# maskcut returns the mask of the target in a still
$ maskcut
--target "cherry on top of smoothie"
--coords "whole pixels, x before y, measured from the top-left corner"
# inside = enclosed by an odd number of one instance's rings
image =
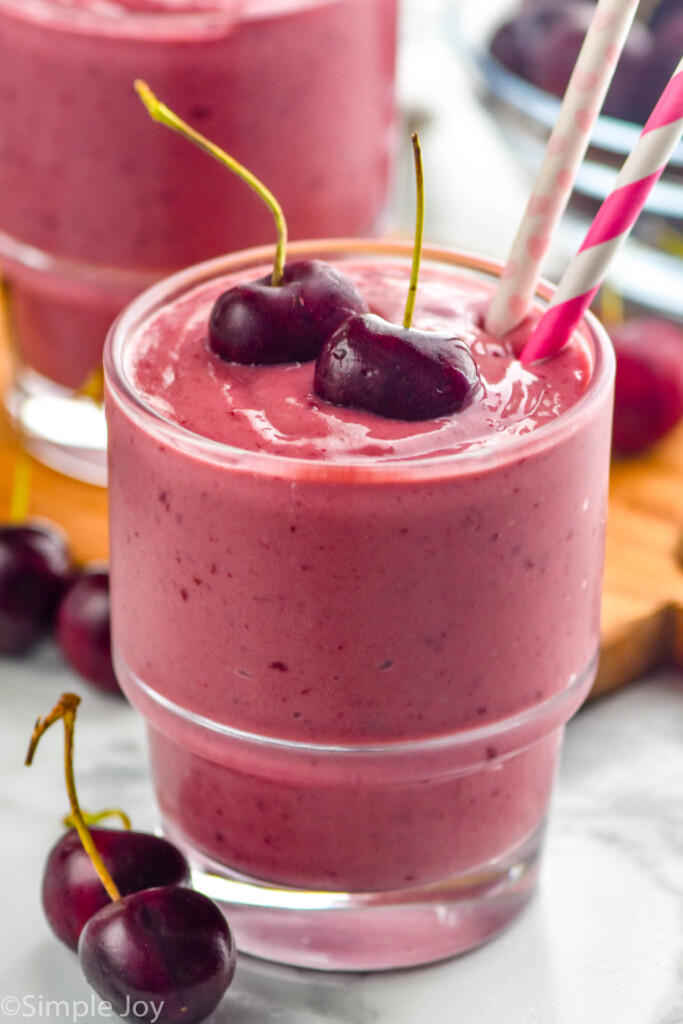
[[[293,458],[333,462],[400,461],[484,449],[537,429],[559,417],[582,396],[590,377],[593,362],[586,341],[573,339],[556,357],[528,367],[516,359],[531,328],[531,321],[503,339],[494,339],[483,330],[483,316],[491,294],[491,284],[449,268],[422,266],[413,325],[419,329],[446,332],[460,338],[470,346],[482,381],[471,402],[460,412],[430,420],[403,421],[330,404],[313,394],[314,362],[267,365],[245,365],[225,362],[207,348],[207,327],[210,308],[219,293],[248,278],[242,273],[198,286],[153,315],[129,343],[124,354],[124,375],[146,405],[157,415],[198,435],[240,449]],[[373,312],[396,324],[401,324],[410,271],[403,262],[364,263],[360,261],[340,263],[341,269],[353,279]],[[268,272],[268,267],[256,267],[247,276],[259,278]]]

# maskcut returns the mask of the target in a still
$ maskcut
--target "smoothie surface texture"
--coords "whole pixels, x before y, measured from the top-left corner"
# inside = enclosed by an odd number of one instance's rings
[[[466,408],[449,416],[418,422],[407,422],[330,404],[313,394],[313,362],[254,366],[223,362],[207,346],[207,320],[216,295],[236,282],[231,279],[200,286],[154,316],[126,352],[125,373],[133,388],[158,415],[198,435],[241,449],[301,459],[335,461],[398,461],[490,448],[543,427],[573,406],[584,392],[590,378],[592,357],[585,342],[574,339],[556,358],[525,367],[516,358],[532,325],[528,322],[502,340],[494,339],[481,326],[491,289],[489,283],[458,271],[425,266],[420,277],[414,327],[457,335],[471,347],[482,382]],[[356,282],[373,312],[394,323],[401,324],[409,274],[404,263],[388,261],[373,265],[359,262],[344,263],[343,270]],[[253,278],[268,274],[268,266],[254,269]]]

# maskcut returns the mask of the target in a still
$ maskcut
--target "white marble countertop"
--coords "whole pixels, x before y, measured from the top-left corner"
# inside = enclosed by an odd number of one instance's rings
[[[498,939],[467,955],[427,968],[364,975],[324,974],[271,965],[240,956],[235,981],[210,1021],[242,1024],[488,1024],[682,1024],[683,1013],[683,675],[667,671],[584,708],[570,724],[550,820],[539,891],[518,920]],[[65,689],[83,696],[76,736],[76,773],[82,804],[93,809],[114,804],[126,807],[138,829],[154,826],[154,807],[145,766],[143,727],[136,713],[122,701],[102,696],[75,678],[49,644],[29,659],[0,660],[3,707],[0,717],[0,836],[0,1020],[99,1020],[98,1004],[81,974],[77,958],[51,935],[40,908],[40,881],[47,852],[60,833],[60,818],[67,808],[62,773],[62,729],[56,726],[43,740],[30,770],[22,765],[34,718],[47,712]]]

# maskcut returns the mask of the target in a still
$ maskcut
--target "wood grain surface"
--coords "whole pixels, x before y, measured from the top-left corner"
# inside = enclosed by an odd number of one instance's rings
[[[608,693],[660,665],[675,663],[683,666],[683,424],[643,458],[614,462],[611,475],[603,609],[602,652],[593,695]],[[55,520],[69,534],[77,560],[107,559],[106,491],[71,480],[30,459],[32,470],[29,514]],[[5,418],[0,421],[0,522],[9,515],[11,488],[18,448]],[[9,357],[0,337],[0,386],[4,386],[8,376]]]

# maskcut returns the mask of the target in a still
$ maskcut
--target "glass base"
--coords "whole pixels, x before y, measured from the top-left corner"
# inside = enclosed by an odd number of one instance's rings
[[[16,372],[10,389],[5,396],[5,405],[24,448],[39,461],[67,476],[98,486],[106,486],[107,478],[106,450],[107,438],[104,410],[88,397],[74,397],[74,392],[58,385],[27,367],[19,367]]]
[[[164,821],[162,832],[183,850],[191,865],[193,886],[220,904],[229,922],[239,951],[264,959],[293,966],[332,971],[373,971],[422,965],[464,953],[495,937],[516,918],[535,891],[544,827],[539,828],[519,846],[504,857],[458,877],[426,887],[380,892],[346,893],[301,890],[270,884],[231,871],[190,847],[173,827]]]

